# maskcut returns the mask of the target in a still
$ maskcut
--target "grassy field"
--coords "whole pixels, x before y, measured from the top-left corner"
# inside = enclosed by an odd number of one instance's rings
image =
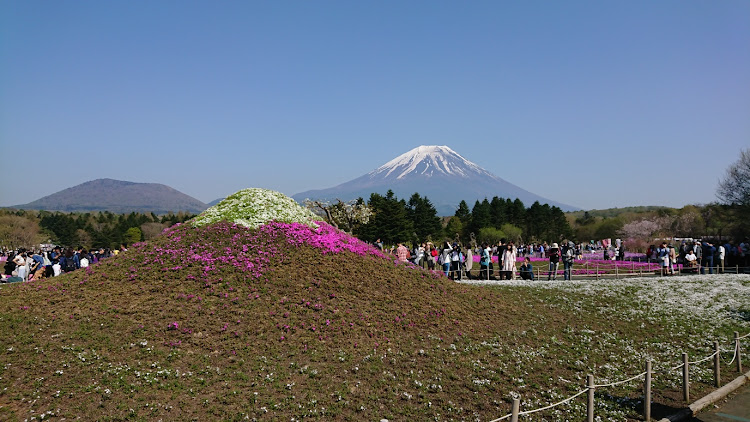
[[[494,285],[457,284],[438,274],[394,262],[343,234],[281,224],[257,231],[221,223],[201,228],[178,226],[156,239],[89,268],[49,280],[0,286],[0,420],[254,420],[340,419],[345,420],[490,420],[508,413],[512,396],[521,396],[523,409],[540,407],[582,390],[587,374],[594,374],[597,383],[616,381],[641,372],[645,359],[652,359],[657,370],[676,366],[684,350],[692,360],[709,355],[712,340],[721,340],[725,359],[731,359],[729,339],[734,331],[750,332],[750,276],[702,276],[578,282],[498,283]],[[638,418],[640,390],[638,383],[597,391],[597,414],[603,421]],[[678,371],[654,376],[655,414],[681,408]],[[580,420],[585,413],[582,397],[568,405],[535,415],[527,420]],[[693,398],[711,390],[710,363],[695,369]],[[737,376],[725,365],[725,380]]]

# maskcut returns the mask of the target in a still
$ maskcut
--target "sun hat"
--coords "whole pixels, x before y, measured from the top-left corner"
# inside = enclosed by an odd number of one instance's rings
[[[557,243],[553,243],[551,247],[554,248],[559,248]]]

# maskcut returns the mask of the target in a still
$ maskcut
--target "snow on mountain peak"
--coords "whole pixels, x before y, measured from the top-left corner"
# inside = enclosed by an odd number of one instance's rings
[[[419,146],[397,157],[370,173],[371,178],[377,175],[387,178],[392,176],[399,180],[410,174],[419,174],[427,176],[432,176],[436,174],[445,174],[458,177],[470,177],[470,174],[486,174],[487,172],[475,164],[467,160],[447,146]]]

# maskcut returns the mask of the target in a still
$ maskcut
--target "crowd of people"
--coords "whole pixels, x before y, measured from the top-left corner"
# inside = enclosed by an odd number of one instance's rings
[[[561,261],[563,265],[563,276],[566,281],[570,279],[574,260],[582,258],[582,245],[577,245],[571,241],[564,242],[561,248],[556,242],[549,245],[547,243],[516,246],[513,241],[500,240],[496,245],[482,244],[472,248],[463,246],[458,242],[445,242],[439,246],[429,242],[413,244],[411,249],[400,243],[393,249],[383,249],[383,243],[378,239],[375,244],[379,249],[395,254],[400,262],[410,262],[418,266],[431,270],[440,269],[452,280],[460,280],[464,277],[482,279],[494,277],[495,269],[492,257],[496,257],[497,269],[500,279],[513,280],[517,275],[524,279],[535,279],[530,257],[544,258],[549,259],[548,279],[556,279]],[[479,270],[474,272],[474,256],[479,256]],[[519,269],[516,266],[517,257],[525,257],[524,262]]]
[[[122,245],[120,249],[113,251],[107,248],[101,248],[97,250],[88,250],[82,247],[74,248],[63,248],[56,246],[49,250],[27,250],[23,248],[13,251],[1,251],[0,256],[0,264],[3,270],[1,279],[2,283],[31,281],[46,278],[53,277],[87,267],[111,256],[127,250],[126,245]]]
[[[452,280],[460,280],[464,277],[478,279],[491,279],[498,273],[500,279],[512,279],[518,276],[522,279],[533,280],[535,276],[530,257],[548,260],[547,280],[555,280],[562,265],[563,279],[570,281],[574,262],[583,259],[583,252],[602,252],[604,260],[617,260],[624,261],[626,257],[625,243],[619,240],[612,244],[577,244],[569,240],[559,243],[524,244],[516,246],[512,241],[501,240],[495,245],[484,244],[473,247],[464,247],[458,242],[444,242],[441,246],[429,242],[414,244],[409,249],[402,243],[391,249],[385,249],[379,239],[374,245],[385,252],[395,254],[399,261],[412,263],[430,270],[440,269]],[[723,273],[726,266],[749,267],[748,263],[750,243],[746,241],[735,245],[729,242],[715,246],[711,240],[691,240],[681,242],[678,249],[665,241],[659,248],[652,244],[645,255],[648,262],[661,262],[661,273],[667,275],[675,274],[679,272],[708,274]],[[479,256],[479,268],[476,272],[474,261],[474,256]],[[517,258],[524,258],[520,268],[516,267]]]
[[[672,243],[662,242],[660,246],[650,245],[646,253],[647,259],[651,262],[659,262],[662,275],[672,275],[680,272],[707,274],[724,273],[726,267],[748,267],[748,263],[750,242],[745,241],[735,245],[731,241],[722,244],[709,239],[703,240],[683,240],[677,249]]]
[[[513,241],[500,240],[496,245],[483,244],[465,248],[458,242],[445,242],[441,245],[426,242],[412,245],[411,249],[400,243],[395,248],[385,249],[379,238],[374,245],[386,253],[394,253],[399,261],[406,262],[431,270],[439,269],[452,280],[460,280],[464,277],[483,279],[494,278],[495,271],[493,257],[497,263],[497,269],[500,279],[512,279],[518,276],[523,279],[534,280],[534,272],[530,257],[548,259],[547,280],[555,280],[562,262],[564,280],[570,280],[575,260],[581,260],[583,250],[603,249],[603,259],[625,260],[625,245],[621,242],[611,245],[576,244],[571,241],[563,241],[561,247],[558,243],[524,244],[516,246]],[[678,248],[665,241],[660,246],[650,245],[645,255],[649,262],[659,262],[662,275],[671,275],[680,272],[692,272],[704,274],[723,273],[727,266],[749,267],[750,244],[747,240],[736,245],[731,242],[716,245],[709,239],[704,240],[683,240]],[[0,251],[0,264],[4,269],[0,282],[28,281],[55,276],[80,269],[127,250],[127,245],[121,245],[119,250],[100,249],[94,250],[55,247],[50,250],[34,250]],[[479,256],[479,269],[475,271],[474,256]],[[522,265],[517,269],[516,264],[518,257],[524,257]]]

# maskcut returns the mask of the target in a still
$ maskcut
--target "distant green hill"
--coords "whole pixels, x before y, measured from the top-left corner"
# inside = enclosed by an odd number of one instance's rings
[[[640,213],[671,209],[670,207],[658,206],[637,206],[633,207],[614,208],[598,210],[578,211],[566,213],[576,218],[583,217],[587,211],[590,217],[596,217],[609,218],[618,216],[623,214],[634,213]]]
[[[176,213],[182,211],[197,214],[208,208],[207,204],[163,184],[149,183],[139,183],[109,179],[97,179],[58,192],[29,203],[12,207],[12,208],[57,211],[75,212],[109,211],[115,213],[124,213],[137,212],[163,214],[171,212]]]

